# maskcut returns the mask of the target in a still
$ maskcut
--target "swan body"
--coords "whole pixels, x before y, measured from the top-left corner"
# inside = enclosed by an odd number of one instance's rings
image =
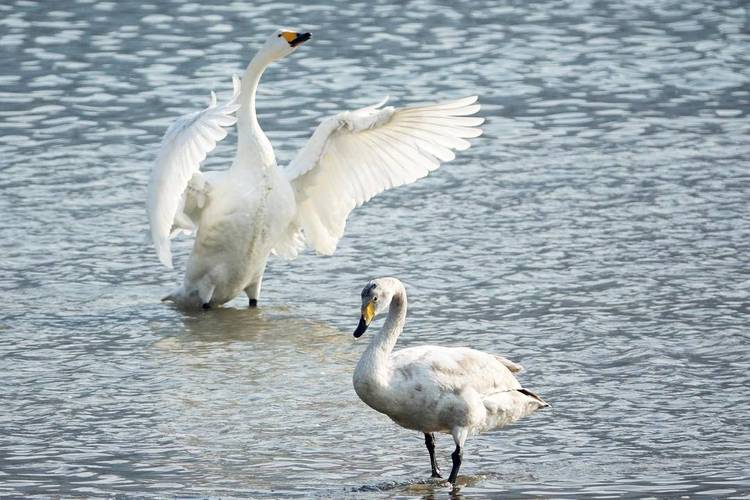
[[[196,297],[201,305],[223,304],[245,291],[249,297],[257,299],[267,259],[273,248],[273,243],[278,240],[291,221],[294,214],[294,197],[288,182],[282,178],[277,170],[271,170],[264,176],[254,180],[239,169],[230,169],[212,188],[212,203],[203,211],[192,253],[189,260],[184,285],[169,298],[195,303]]]
[[[184,307],[209,307],[225,303],[245,291],[252,307],[257,304],[266,263],[271,254],[293,259],[307,245],[323,256],[334,253],[350,212],[383,190],[415,181],[455,157],[454,151],[469,148],[468,138],[480,136],[483,119],[473,116],[479,109],[476,96],[429,105],[401,108],[385,106],[385,101],[358,110],[342,112],[323,120],[290,164],[282,169],[277,165],[272,145],[258,123],[255,106],[256,91],[263,72],[271,63],[290,54],[310,38],[310,34],[281,29],[271,35],[250,62],[241,79],[234,77],[234,92],[228,101],[219,105],[213,92],[207,109],[179,118],[165,133],[148,183],[148,212],[152,238],[161,263],[172,268],[170,240],[182,233],[195,233],[195,240],[182,285],[163,298]],[[201,163],[235,123],[238,134],[236,154],[230,168],[221,172],[200,172]]]
[[[392,352],[405,321],[407,300],[403,284],[395,278],[381,278],[369,282],[362,291],[362,316],[354,337],[361,336],[376,314],[388,311],[388,316],[381,331],[375,335],[357,365],[353,377],[354,389],[361,400],[374,409],[386,415],[402,427],[423,432],[431,460],[433,477],[441,477],[434,455],[434,432],[452,434],[456,445],[449,482],[455,483],[466,438],[470,435],[503,427],[548,405],[537,395],[521,386],[513,374],[522,370],[521,366],[505,358],[465,347],[419,346]]]

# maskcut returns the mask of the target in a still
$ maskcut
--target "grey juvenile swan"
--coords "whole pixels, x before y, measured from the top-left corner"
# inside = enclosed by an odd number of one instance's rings
[[[533,392],[523,388],[513,374],[522,370],[521,366],[505,358],[464,347],[451,348],[431,345],[408,348],[392,352],[405,321],[407,307],[406,290],[397,278],[386,277],[370,281],[362,291],[361,318],[353,336],[359,338],[376,315],[387,312],[388,316],[381,330],[373,338],[356,366],[353,377],[354,389],[361,400],[374,409],[388,416],[400,426],[424,433],[426,446],[429,452],[433,477],[441,477],[435,456],[435,432],[452,434],[456,447],[452,455],[453,464],[448,481],[455,484],[462,459],[464,443],[468,435],[500,428],[549,405]]]

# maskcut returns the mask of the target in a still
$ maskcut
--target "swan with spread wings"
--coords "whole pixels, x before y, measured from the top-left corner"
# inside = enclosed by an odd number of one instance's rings
[[[273,62],[292,53],[312,35],[279,28],[266,41],[246,68],[241,80],[235,77],[233,94],[227,103],[218,104],[212,92],[209,108],[180,118],[166,130],[149,181],[147,206],[152,238],[160,262],[172,268],[171,239],[182,232],[195,233],[195,240],[182,285],[163,298],[184,307],[209,307],[224,304],[245,291],[251,307],[257,305],[265,266],[271,254],[293,259],[307,245],[323,256],[332,254],[343,234],[349,212],[386,189],[413,182],[455,157],[454,151],[468,149],[468,139],[481,135],[482,118],[473,116],[480,109],[475,96],[423,106],[396,108],[380,103],[357,110],[342,112],[322,121],[304,147],[284,169],[277,166],[272,146],[258,123],[255,106],[256,90],[263,71]],[[237,151],[229,170],[203,173],[199,169],[207,154],[227,135],[226,127],[236,124],[238,132]]]

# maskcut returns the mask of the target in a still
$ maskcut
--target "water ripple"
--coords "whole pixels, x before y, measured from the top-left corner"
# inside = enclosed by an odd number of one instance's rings
[[[552,402],[552,408],[503,431],[471,439],[455,497],[567,497],[658,496],[745,497],[750,489],[747,455],[750,287],[747,201],[750,196],[750,63],[746,4],[735,0],[648,3],[551,0],[522,5],[483,0],[448,5],[434,0],[304,4],[68,2],[50,8],[20,0],[0,5],[0,207],[7,217],[0,229],[0,288],[7,296],[0,318],[0,428],[0,496],[47,496],[434,497],[448,494],[446,485],[423,480],[429,471],[422,439],[366,408],[351,390],[351,372],[364,345],[351,341],[359,286],[374,275],[396,274],[408,284],[411,312],[401,346],[431,343],[465,345],[505,354],[527,366],[521,380]],[[294,56],[268,69],[258,93],[258,112],[282,163],[288,162],[322,117],[390,95],[395,105],[479,93],[488,122],[477,145],[421,183],[384,194],[354,213],[335,257],[270,262],[261,311],[247,311],[239,298],[226,309],[185,315],[157,301],[181,276],[158,266],[148,241],[143,199],[150,165],[161,134],[174,117],[204,105],[212,88],[224,97],[253,52],[277,23],[311,29],[316,37]],[[209,169],[223,168],[233,155],[233,133],[206,162]],[[191,241],[179,240],[173,245],[178,269],[183,268]],[[447,467],[452,440],[440,437],[438,459]]]

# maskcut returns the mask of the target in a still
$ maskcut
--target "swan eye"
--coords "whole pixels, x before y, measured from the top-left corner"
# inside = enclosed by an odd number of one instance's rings
[[[282,35],[281,33],[280,33],[276,36],[280,38]]]

